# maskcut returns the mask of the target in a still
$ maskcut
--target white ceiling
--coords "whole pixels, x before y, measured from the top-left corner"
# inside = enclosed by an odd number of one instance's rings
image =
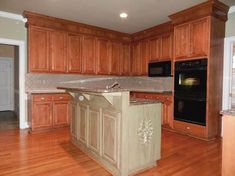
[[[20,14],[25,10],[26,10],[43,14],[56,17],[75,21],[83,23],[111,29],[122,32],[128,33],[132,33],[137,32],[150,27],[160,24],[164,22],[169,21],[168,15],[169,15],[192,6],[207,1],[205,0],[0,0],[0,10]],[[129,16],[127,19],[121,19],[118,15],[122,12],[127,12]],[[235,0],[220,0],[230,6],[235,5]]]

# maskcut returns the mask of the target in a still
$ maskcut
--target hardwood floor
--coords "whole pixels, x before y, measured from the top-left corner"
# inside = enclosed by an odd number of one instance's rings
[[[13,129],[18,129],[19,127],[19,120],[15,113],[16,112],[10,111],[0,111],[0,131],[4,130]]]
[[[50,132],[30,135],[26,130],[21,131],[15,130],[0,131],[0,176],[6,176],[64,176],[105,176],[112,175],[74,146],[70,141],[69,133],[68,129],[61,129]],[[219,139],[211,142],[207,142],[195,139],[163,130],[162,141],[162,159],[158,162],[158,166],[140,174],[137,176],[221,176],[221,142]]]

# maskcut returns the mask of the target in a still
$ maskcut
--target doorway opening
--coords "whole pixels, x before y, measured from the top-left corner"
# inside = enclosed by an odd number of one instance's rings
[[[0,130],[14,129],[18,129],[19,127],[19,46],[14,45],[0,44]]]

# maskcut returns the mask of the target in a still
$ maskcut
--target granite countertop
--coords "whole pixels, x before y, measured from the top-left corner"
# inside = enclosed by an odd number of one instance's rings
[[[32,89],[34,90],[30,90],[26,91],[27,94],[31,94],[36,93],[34,94],[39,93],[65,93],[65,90],[61,89]]]
[[[103,88],[99,88],[83,87],[77,87],[67,86],[69,87],[63,86],[65,87],[57,87],[57,89],[62,90],[73,91],[71,92],[81,91],[91,93],[106,93],[121,92],[125,92],[129,91],[136,92],[143,92],[156,93],[171,94],[172,92],[173,91],[168,91],[153,89],[138,89],[132,88],[134,89],[130,88],[129,89],[125,88],[113,88],[109,89]]]
[[[130,101],[130,105],[136,105],[149,104],[162,103],[160,101],[156,100],[145,99],[137,98],[131,98]]]
[[[235,109],[230,109],[228,110],[224,110],[220,112],[223,116],[224,115],[235,116]]]

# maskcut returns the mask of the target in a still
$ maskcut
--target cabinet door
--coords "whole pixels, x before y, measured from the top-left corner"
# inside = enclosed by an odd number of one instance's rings
[[[123,53],[122,51],[121,64],[121,68],[120,66],[121,70],[121,74],[124,75],[129,75],[130,73],[130,44],[124,44],[122,45],[122,49]]]
[[[159,36],[158,38],[154,38],[149,41],[150,53],[150,61],[154,61],[159,59],[160,57],[160,48],[161,50],[160,46],[161,47],[160,43],[161,45],[161,40]]]
[[[63,32],[55,31],[51,31],[50,34],[50,52],[51,70],[53,72],[66,72],[67,68],[67,60],[66,56],[67,54],[66,50],[67,42],[67,34]]]
[[[197,20],[192,22],[190,28],[190,43],[191,51],[190,55],[191,57],[206,56],[208,55],[208,50],[209,34],[208,30],[209,28],[208,18],[202,18],[204,19]]]
[[[119,151],[120,137],[119,139],[120,133],[120,113],[115,113],[107,111],[104,111],[102,117],[102,157],[107,160],[115,166],[118,167],[119,163]]]
[[[35,130],[48,129],[52,128],[52,102],[50,101],[39,101],[37,102],[33,102],[32,113],[32,131]]]
[[[32,27],[30,25],[29,29],[29,33],[28,37],[29,44],[28,49],[29,47],[28,53],[29,51],[29,72],[49,72],[50,68],[49,67],[49,54],[48,46],[49,38],[49,31],[46,30],[42,28]]]
[[[120,75],[120,71],[121,57],[119,56],[122,56],[122,47],[121,43],[117,42],[112,42],[111,53],[111,69],[110,73],[114,75]]]
[[[140,51],[140,43],[133,43],[132,48],[132,52],[131,67],[131,71],[132,75],[141,75],[142,71],[142,65]]]
[[[82,104],[79,104],[78,109],[79,107],[78,122],[78,130],[79,128],[78,132],[77,137],[78,135],[78,140],[86,145],[87,143],[87,106]]]
[[[68,35],[68,72],[73,73],[81,73],[81,44],[82,36],[78,35],[70,35],[72,34]]]
[[[92,150],[97,153],[100,153],[100,111],[97,109],[95,109],[89,108],[89,113],[88,118],[89,120],[88,125],[89,123],[88,132],[88,147]]]
[[[70,115],[70,105],[68,101],[54,101],[53,104],[53,126],[56,127],[67,126],[69,125]]]
[[[97,48],[96,46],[97,50],[97,73],[100,74],[109,74],[110,72],[110,65],[111,67],[110,58],[110,42],[108,40],[104,39],[97,39]]]
[[[95,37],[91,36],[83,36],[82,43],[82,72],[88,74],[94,74],[96,73],[95,50]]]
[[[141,44],[141,54],[142,70],[142,75],[147,75],[148,71],[149,55],[149,42],[147,41],[142,41]]]
[[[176,59],[186,58],[189,57],[190,41],[190,27],[188,23],[186,24],[180,25],[175,27],[174,32],[175,40],[174,40],[175,58]]]
[[[161,40],[161,54],[160,59],[163,60],[170,60],[172,59],[173,43],[173,38],[172,34],[164,34],[166,35],[162,35]]]

